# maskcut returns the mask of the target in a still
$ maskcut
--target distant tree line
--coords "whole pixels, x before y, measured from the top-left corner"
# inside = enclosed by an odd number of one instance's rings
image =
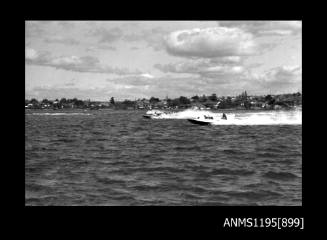
[[[132,101],[132,100],[117,101],[112,97],[106,101],[101,101],[81,100],[76,98],[68,99],[64,98],[52,100],[44,99],[40,101],[34,98],[25,101],[25,108],[32,109],[64,109],[68,108],[87,109],[101,109],[105,108],[120,109],[158,108],[187,108],[196,106],[200,108],[221,109],[237,108],[246,109],[264,108],[271,109],[278,107],[283,108],[287,108],[302,104],[302,94],[298,92],[296,93],[274,95],[256,96],[248,96],[247,92],[245,91],[235,97],[227,96],[223,96],[219,97],[214,93],[208,96],[204,95],[200,96],[196,95],[189,98],[181,95],[180,97],[171,99],[167,97],[165,99],[161,99],[152,96],[149,100],[144,98]]]

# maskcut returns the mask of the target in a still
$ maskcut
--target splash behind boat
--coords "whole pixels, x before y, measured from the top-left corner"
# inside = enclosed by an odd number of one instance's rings
[[[163,114],[164,114],[164,112],[157,110],[151,110],[147,111],[145,115],[142,116],[145,118],[150,119],[154,118],[159,117]]]

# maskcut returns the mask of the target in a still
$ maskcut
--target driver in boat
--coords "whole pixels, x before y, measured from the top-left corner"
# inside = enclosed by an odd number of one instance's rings
[[[222,118],[223,119],[227,120],[227,117],[225,113],[223,113]]]
[[[211,116],[204,115],[205,119],[213,119],[213,117]]]

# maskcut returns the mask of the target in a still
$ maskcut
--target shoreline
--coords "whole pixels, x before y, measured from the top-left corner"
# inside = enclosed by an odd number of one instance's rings
[[[151,111],[149,110],[158,111],[175,111],[177,112],[189,110],[200,111],[208,111],[223,112],[238,111],[242,112],[243,111],[259,112],[266,111],[296,111],[301,110],[302,112],[302,107],[294,107],[292,108],[272,109],[268,109],[264,108],[260,109],[242,109],[238,108],[218,109],[195,109],[191,108],[173,109],[158,109],[160,108],[154,109],[121,109],[105,108],[101,109],[77,108],[73,108],[53,109],[49,108],[41,109],[25,109],[25,111],[44,111],[59,112],[63,112],[67,111],[68,112],[77,111],[81,112],[104,111],[138,111],[136,112],[145,111]]]

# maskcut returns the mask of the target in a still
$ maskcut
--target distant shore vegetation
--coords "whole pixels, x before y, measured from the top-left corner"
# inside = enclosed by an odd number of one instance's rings
[[[52,100],[44,99],[40,101],[34,98],[25,101],[25,109],[51,109],[55,110],[64,109],[88,109],[92,110],[107,109],[127,110],[138,109],[185,109],[189,108],[198,109],[251,109],[255,110],[264,109],[271,110],[288,109],[292,109],[298,106],[302,106],[302,95],[300,92],[294,93],[271,95],[252,96],[248,95],[246,91],[236,96],[223,96],[219,97],[214,93],[208,96],[204,95],[200,96],[196,95],[189,98],[184,96],[181,96],[177,98],[171,99],[167,97],[163,99],[152,97],[149,99],[138,99],[133,101],[131,100],[116,101],[113,96],[107,100],[109,101],[102,101],[82,100],[75,98],[72,99],[64,98]]]

